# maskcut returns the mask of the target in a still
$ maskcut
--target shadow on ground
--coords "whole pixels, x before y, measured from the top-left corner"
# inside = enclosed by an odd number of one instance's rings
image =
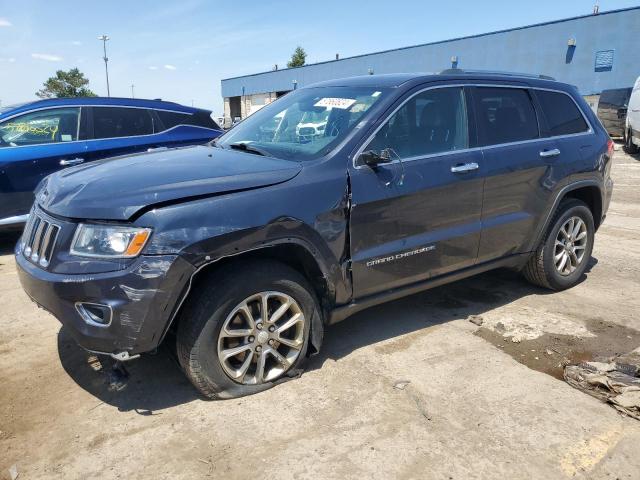
[[[0,232],[0,255],[8,255],[13,253],[16,244],[20,236],[21,232],[17,230],[13,231]]]
[[[525,282],[519,274],[508,270],[497,270],[372,308],[357,314],[338,324],[326,329],[322,352],[310,360],[307,370],[320,369],[326,359],[338,359],[362,347],[457,319],[464,319],[471,315],[477,315],[529,295],[547,295],[548,291],[534,287]],[[135,411],[143,415],[157,414],[163,409],[201,398],[182,373],[168,342],[155,355],[146,355],[125,365],[130,375],[127,386],[123,391],[113,391],[109,386],[112,360],[101,356],[98,364],[102,367],[97,370],[95,357],[78,347],[67,331],[62,327],[58,336],[59,355],[63,368],[78,385],[105,403],[115,406],[122,411]],[[590,268],[598,261],[593,258]]]
[[[156,354],[143,356],[126,364],[129,376],[124,389],[118,392],[112,389],[112,367],[114,363],[108,356],[97,356],[87,352],[78,346],[65,327],[62,327],[58,334],[58,350],[61,363],[68,375],[81,387],[103,402],[116,407],[121,411],[135,411],[142,415],[153,415],[166,408],[186,403],[201,398],[183,374],[171,351],[163,345]]]

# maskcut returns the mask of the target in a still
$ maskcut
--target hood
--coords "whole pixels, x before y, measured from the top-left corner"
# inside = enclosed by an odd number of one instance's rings
[[[299,163],[242,152],[204,146],[197,146],[165,150],[109,159],[63,170],[51,175],[44,180],[36,191],[36,203],[52,214],[70,218],[105,220],[127,220],[142,209],[158,204],[186,200],[192,197],[211,196],[227,192],[252,189],[284,182],[296,176],[301,168]]]

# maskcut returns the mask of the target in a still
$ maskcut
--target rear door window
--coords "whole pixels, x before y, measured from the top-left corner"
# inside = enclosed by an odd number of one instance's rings
[[[153,132],[153,122],[151,113],[148,109],[140,108],[106,107],[93,107],[93,122],[94,138],[99,139],[129,137],[152,134]]]
[[[464,93],[462,88],[454,87],[427,90],[412,97],[396,111],[376,134],[366,148],[391,159],[417,157],[463,149],[468,147],[468,128]]]
[[[537,90],[536,94],[541,105],[548,124],[549,132],[551,136],[574,134],[588,131],[589,127],[578,107],[571,97],[564,93],[548,91]]]
[[[527,89],[494,87],[477,87],[474,92],[475,105],[481,145],[483,146],[517,142],[539,138],[539,128],[536,114],[530,94]]]
[[[78,140],[80,108],[74,107],[72,108],[58,108],[42,110],[25,114],[0,123],[0,148],[5,147],[35,145],[69,142]]]

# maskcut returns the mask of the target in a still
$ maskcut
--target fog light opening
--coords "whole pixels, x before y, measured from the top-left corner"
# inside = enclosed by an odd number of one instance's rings
[[[106,305],[84,302],[77,302],[75,305],[76,309],[85,322],[90,325],[100,327],[107,327],[111,324],[112,316],[112,310],[110,306]]]

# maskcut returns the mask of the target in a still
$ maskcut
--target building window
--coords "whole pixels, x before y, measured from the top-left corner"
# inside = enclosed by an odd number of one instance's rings
[[[614,50],[603,50],[601,51],[597,51],[595,57],[595,72],[611,71],[613,67],[614,55]]]

